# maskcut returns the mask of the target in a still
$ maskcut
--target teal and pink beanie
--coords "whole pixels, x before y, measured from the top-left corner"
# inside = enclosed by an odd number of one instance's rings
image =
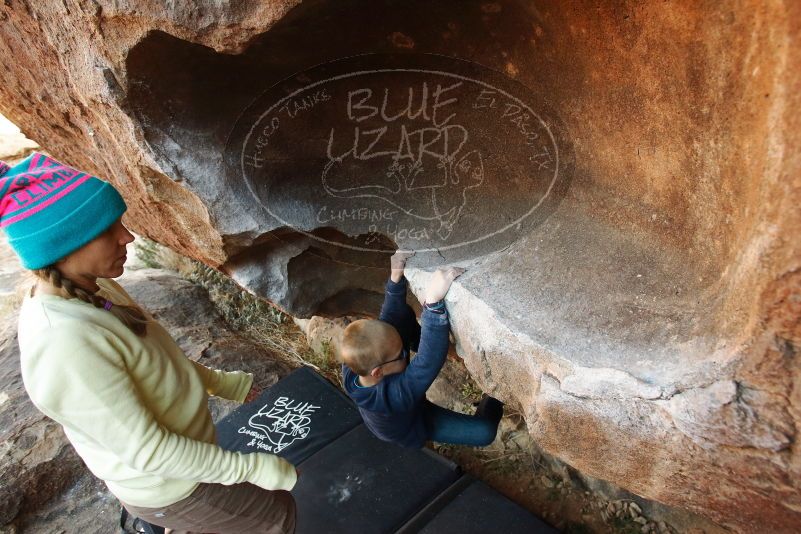
[[[109,228],[126,210],[126,205],[120,194],[110,183],[65,165],[39,152],[35,152],[12,167],[0,160],[0,227],[6,232],[11,246],[19,256],[24,268],[37,269],[50,265],[86,244]]]

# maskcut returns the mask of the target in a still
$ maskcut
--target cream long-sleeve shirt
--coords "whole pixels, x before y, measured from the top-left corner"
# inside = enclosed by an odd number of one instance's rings
[[[154,508],[166,506],[187,497],[200,482],[228,484],[250,482],[266,489],[291,489],[297,480],[294,466],[277,456],[264,453],[243,454],[224,450],[215,444],[215,431],[207,404],[208,394],[242,402],[252,386],[252,375],[240,371],[228,372],[210,369],[187,358],[164,328],[148,314],[147,336],[139,337],[108,312],[76,299],[67,299],[54,295],[38,294],[24,298],[19,318],[19,339],[22,375],[25,387],[34,404],[46,415],[62,425],[67,437],[90,470],[105,482],[112,493],[128,505]],[[114,280],[98,279],[99,295],[121,305],[134,302]]]

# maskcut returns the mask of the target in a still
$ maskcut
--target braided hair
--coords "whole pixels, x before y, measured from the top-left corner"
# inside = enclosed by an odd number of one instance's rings
[[[71,296],[99,308],[103,308],[116,317],[126,326],[138,336],[142,337],[146,335],[146,329],[147,319],[142,311],[137,306],[121,305],[115,304],[108,300],[92,293],[82,288],[66,277],[52,264],[43,268],[33,270],[33,274],[37,277],[64,291]]]

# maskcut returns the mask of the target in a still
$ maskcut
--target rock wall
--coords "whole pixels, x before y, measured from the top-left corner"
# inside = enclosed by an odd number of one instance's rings
[[[297,317],[376,311],[389,254],[397,246],[421,251],[407,276],[419,296],[431,266],[456,261],[469,268],[449,297],[457,349],[479,384],[525,412],[531,433],[544,449],[579,469],[647,497],[692,510],[738,531],[795,532],[801,525],[801,460],[797,440],[801,411],[801,287],[799,119],[801,64],[798,3],[781,1],[693,4],[654,2],[387,2],[323,1],[271,3],[235,2],[219,8],[186,2],[39,2],[10,0],[0,7],[0,111],[56,157],[114,181],[130,205],[126,220],[136,231],[230,274],[239,283]],[[399,115],[407,94],[414,105]],[[384,88],[390,105],[380,108]]]

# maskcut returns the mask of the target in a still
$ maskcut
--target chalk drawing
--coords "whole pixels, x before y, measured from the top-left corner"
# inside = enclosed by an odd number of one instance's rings
[[[434,61],[438,68],[425,68],[431,57],[419,57],[421,67],[399,66],[388,68],[359,68],[363,62],[374,65],[381,64],[367,55],[315,67],[292,81],[267,91],[237,123],[235,139],[239,157],[239,169],[251,194],[274,219],[314,239],[346,248],[369,251],[357,243],[336,241],[306,231],[327,224],[350,236],[366,236],[365,247],[387,235],[394,241],[418,241],[413,246],[419,252],[439,252],[496,238],[501,245],[529,219],[537,225],[543,218],[531,216],[553,195],[560,179],[560,148],[550,120],[536,113],[537,97],[526,93],[523,86],[498,79],[498,73],[464,61],[453,61],[453,71],[449,71],[440,57]],[[417,60],[404,58],[403,65]],[[488,81],[479,78],[485,72]]]
[[[247,445],[267,452],[278,453],[296,441],[305,439],[311,431],[312,415],[321,407],[307,402],[296,401],[283,396],[277,398],[270,404],[264,406],[248,420],[248,427],[240,427],[239,433],[251,436],[253,438]]]

